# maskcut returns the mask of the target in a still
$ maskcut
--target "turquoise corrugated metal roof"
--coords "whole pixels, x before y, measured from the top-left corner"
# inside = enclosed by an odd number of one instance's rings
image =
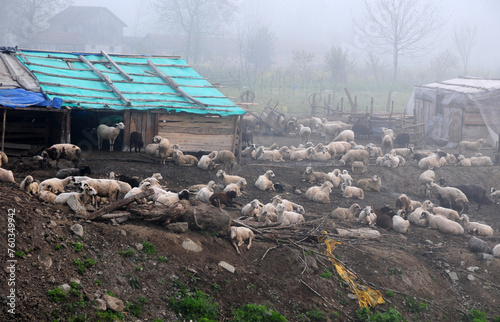
[[[223,116],[245,114],[244,110],[240,108],[196,72],[181,57],[169,57],[134,55],[122,55],[110,54],[108,59],[105,53],[97,54],[51,52],[23,50],[15,55],[32,73],[37,79],[44,94],[50,99],[61,98],[65,106],[93,109],[136,110],[165,109],[170,112],[183,112],[201,114],[215,114]]]

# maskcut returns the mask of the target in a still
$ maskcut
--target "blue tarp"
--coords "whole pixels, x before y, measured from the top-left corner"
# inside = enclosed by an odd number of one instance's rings
[[[15,107],[40,106],[50,106],[57,107],[58,104],[52,105],[50,100],[46,98],[43,93],[30,92],[20,88],[15,89],[0,89],[0,105],[10,107]],[[58,107],[60,109],[60,102]]]

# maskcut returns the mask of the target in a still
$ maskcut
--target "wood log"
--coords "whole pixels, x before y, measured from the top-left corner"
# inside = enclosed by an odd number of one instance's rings
[[[89,215],[84,219],[88,220],[92,220],[100,217],[103,215],[111,212],[127,205],[135,201],[140,199],[145,198],[155,193],[153,189],[147,189],[145,191],[133,196],[120,200],[117,201],[107,206],[100,209],[92,214]]]
[[[165,226],[171,222],[176,220],[190,209],[191,209],[191,204],[186,200],[181,200],[174,204],[169,206],[163,205],[155,205],[157,204],[149,205],[145,204],[136,206],[136,207],[128,209],[129,212],[137,216],[141,216],[143,220],[150,221],[156,221],[160,223]]]
[[[226,234],[229,230],[231,223],[231,217],[225,210],[202,203],[197,203],[192,207],[183,215],[178,220],[188,222],[190,230],[201,230],[206,231],[212,234]]]

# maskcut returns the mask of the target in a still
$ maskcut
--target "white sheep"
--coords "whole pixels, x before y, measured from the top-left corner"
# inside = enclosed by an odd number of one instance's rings
[[[242,190],[245,190],[247,183],[246,179],[242,178],[235,183],[231,183],[226,186],[223,190],[223,192],[234,191],[236,192],[237,197],[243,196],[242,195]]]
[[[291,211],[287,211],[285,210],[285,206],[283,204],[279,203],[276,207],[275,211],[277,215],[277,221],[283,225],[290,225],[305,222],[304,216],[301,214]]]
[[[99,197],[107,197],[110,202],[117,200],[120,193],[120,186],[117,180],[109,179],[88,179],[80,182],[80,189],[85,189],[86,185],[89,185],[95,189]]]
[[[278,204],[281,203],[282,199],[280,195],[275,195],[272,199],[271,203],[268,203],[263,206],[260,210],[260,215],[265,214],[263,213],[268,213],[270,214],[275,213],[275,209]]]
[[[452,209],[443,207],[432,207],[432,213],[436,215],[439,215],[448,219],[456,221],[460,219],[458,212]]]
[[[2,168],[0,168],[0,182],[13,183],[15,183],[13,172],[9,170],[6,170]]]
[[[448,205],[455,205],[460,208],[459,213],[462,213],[466,208],[469,201],[464,193],[460,189],[452,187],[442,187],[435,183],[431,183],[431,191],[439,195],[443,200],[447,201]]]
[[[342,181],[341,173],[339,169],[335,169],[331,172],[328,172],[327,174],[329,178],[332,183],[334,188],[335,188],[339,187]]]
[[[229,234],[229,238],[232,244],[235,248],[238,254],[241,254],[239,249],[238,247],[244,244],[244,241],[248,240],[248,244],[247,249],[248,251],[251,247],[252,241],[254,238],[254,234],[252,230],[248,228],[244,227],[237,227],[231,226],[230,229]]]
[[[393,148],[389,153],[402,156],[402,157],[409,158],[413,155],[413,149],[411,148]]]
[[[406,194],[401,194],[396,200],[396,209],[401,209],[405,210],[406,213],[410,213],[415,209],[419,207],[421,207],[421,203],[418,201],[411,200]]]
[[[478,157],[474,156],[469,159],[471,166],[490,166],[494,164],[489,156],[480,156]]]
[[[38,195],[39,191],[39,187],[38,184],[31,175],[27,175],[20,184],[20,189],[27,192],[31,195]]]
[[[394,130],[384,127],[381,128],[381,129],[383,133],[383,137],[384,136],[388,135],[393,141],[396,138]]]
[[[52,204],[54,203],[54,201],[57,197],[57,195],[52,192],[48,190],[44,190],[39,192],[38,197],[39,200],[45,202]]]
[[[252,217],[258,217],[261,211],[262,206],[263,206],[258,199],[255,199],[253,200],[242,208],[241,212],[243,216]]]
[[[432,170],[425,170],[419,177],[419,182],[421,187],[422,195],[425,197],[430,197],[430,188],[431,184],[435,182],[435,172]]]
[[[231,173],[232,173],[236,164],[236,159],[234,153],[228,150],[220,150],[222,151],[218,151],[217,155],[213,160],[215,164],[219,164],[223,166],[225,171]]]
[[[97,128],[98,148],[98,149],[102,149],[102,141],[106,139],[107,140],[109,140],[110,147],[110,151],[114,151],[114,143],[120,132],[122,130],[126,127],[125,126],[122,122],[118,123],[117,123],[115,127],[110,127],[104,124],[100,124]]]
[[[209,203],[209,199],[212,194],[214,193],[214,189],[216,185],[215,181],[211,180],[206,186],[206,187],[201,188],[197,193],[195,199],[204,203]]]
[[[45,160],[46,155],[52,160],[56,160],[56,168],[58,168],[58,163],[60,159],[64,159],[68,160],[72,162],[75,168],[77,167],[81,156],[81,150],[78,146],[71,144],[64,143],[62,144],[55,144],[50,147],[46,149],[42,152],[42,156]]]
[[[357,187],[352,186],[348,186],[344,184],[341,184],[342,197],[345,198],[356,198],[361,200],[364,199],[364,191],[361,189]]]
[[[321,134],[320,135],[321,137],[325,137],[327,141],[332,141],[342,130],[342,126],[338,123],[331,122],[327,123],[322,123],[317,125],[317,129],[321,130]]]
[[[362,223],[363,224],[367,224],[372,226],[375,225],[377,217],[378,216],[374,213],[372,208],[370,207],[372,206],[366,206],[359,214],[358,221]]]
[[[361,173],[365,173],[367,171],[367,167],[366,166],[363,162],[359,161],[353,161],[351,167],[352,173],[355,173],[355,169],[361,169]]]
[[[1,168],[2,164],[7,164],[8,162],[8,156],[2,151],[0,151],[0,166]]]
[[[155,143],[151,143],[147,145],[144,150],[147,155],[156,156],[154,157],[159,157],[159,152],[158,148],[159,144]]]
[[[321,151],[312,150],[309,158],[311,161],[315,161],[322,162],[328,161],[332,159],[331,154],[327,151],[326,147],[324,147],[319,150]]]
[[[255,154],[255,159],[271,162],[283,162],[285,161],[279,150],[265,150],[263,146],[262,146],[257,149],[257,150]]]
[[[430,212],[434,205],[430,200],[425,200],[420,207],[415,208],[407,217],[411,224],[414,224],[422,227],[426,226],[428,222],[426,218],[422,218],[422,216],[421,216],[423,212]],[[407,214],[410,211],[406,211]]]
[[[493,256],[497,258],[500,258],[500,244],[498,244],[495,246],[494,247],[492,251]]]
[[[364,166],[369,164],[370,156],[368,151],[364,150],[350,150],[345,154],[343,155],[339,161],[339,165],[346,166],[351,166],[353,161],[359,161],[363,162]]]
[[[485,140],[482,138],[477,141],[462,141],[458,144],[459,154],[463,154],[466,150],[475,151],[479,151],[484,143],[485,143]]]
[[[284,160],[290,160],[292,151],[291,150],[290,148],[286,146],[283,146],[278,150],[282,156]]]
[[[393,148],[393,138],[389,135],[387,134],[386,136],[385,134],[382,140],[382,150],[384,154],[386,154],[390,152]]]
[[[457,235],[464,235],[464,228],[458,223],[440,216],[431,214],[430,212],[424,211],[421,215],[422,219],[426,219],[428,222],[429,228],[433,229],[437,229],[439,231],[443,233]]]
[[[367,178],[361,179],[356,182],[357,186],[365,191],[368,190],[375,191],[379,192],[381,187],[381,178],[377,175],[375,175],[371,178]]]
[[[293,211],[301,214],[305,214],[305,210],[303,206],[293,202],[286,199],[281,198],[281,200],[280,202],[285,206],[285,210],[288,211]]]
[[[331,181],[331,180],[327,173],[316,171],[314,171],[312,167],[306,167],[306,169],[303,174],[303,181],[314,183],[315,182],[319,183],[323,183],[326,181]]]
[[[348,186],[351,186],[353,181],[352,177],[350,175],[347,170],[343,170],[341,174],[339,175],[341,179],[341,184],[344,184]]]
[[[298,127],[299,132],[299,136],[302,140],[302,143],[308,142],[311,135],[311,128],[309,127],[304,126],[303,124],[299,124]]]
[[[330,203],[330,200],[329,195],[331,194],[332,190],[332,185],[327,185],[315,193],[314,194],[312,198],[313,203],[314,202],[321,203]]]
[[[341,220],[348,219],[352,219],[357,217],[361,209],[360,205],[358,203],[354,203],[348,208],[339,207],[335,208],[329,216],[335,219],[343,219]]]
[[[219,151],[212,151],[210,154],[201,156],[197,164],[198,168],[201,168],[199,169],[210,171],[215,169],[216,165],[213,161],[213,159],[217,156],[218,152]]]
[[[349,142],[339,141],[333,141],[335,142],[330,142],[326,147],[329,153],[331,154],[332,158],[333,158],[337,155],[343,155],[350,151],[352,147],[350,143]]]
[[[421,159],[418,163],[418,167],[421,169],[425,169],[425,170],[429,169],[431,170],[435,168],[438,168],[446,164],[446,160],[445,158],[447,154],[442,152],[438,152],[440,153],[434,153],[428,156]]]
[[[344,141],[349,142],[354,141],[354,132],[351,130],[344,130],[338,134],[337,137],[334,138],[333,141]]]
[[[290,155],[290,160],[293,161],[301,161],[310,159],[310,157],[312,154],[314,150],[314,148],[313,147],[309,147],[309,148],[297,150],[293,150]]]
[[[409,220],[405,220],[405,219],[398,215],[394,215],[392,218],[393,222],[393,228],[396,232],[401,233],[407,233],[409,228],[410,224]]]
[[[95,198],[97,194],[96,190],[93,188],[89,186],[87,186],[83,191],[79,192],[68,192],[59,194],[54,200],[53,203],[56,204],[66,204],[68,200],[71,196],[75,196],[80,203],[83,204],[90,204],[94,205],[95,203]]]
[[[64,179],[53,178],[47,179],[43,181],[39,184],[39,192],[44,191],[50,191],[56,194],[62,193],[67,185],[71,183],[76,182],[75,181],[74,177],[68,177]]]
[[[222,185],[224,187],[232,183],[236,183],[243,178],[241,176],[233,175],[228,175],[224,170],[220,169],[216,174],[217,180],[218,178],[218,183]]]
[[[370,154],[370,158],[375,158],[383,156],[383,152],[381,148],[380,147],[372,146],[368,146],[367,144],[367,148]]]
[[[151,183],[147,181],[143,183],[138,187],[135,187],[130,190],[124,195],[124,199],[127,198],[131,197],[145,191],[149,188],[151,187]]]
[[[477,235],[486,236],[492,236],[493,234],[493,229],[490,225],[483,224],[476,222],[471,222],[470,223],[469,218],[466,214],[462,214],[461,218],[460,218],[464,223],[464,227],[466,232],[473,232],[477,234]]]
[[[490,199],[491,199],[493,203],[498,204],[500,200],[500,190],[496,190],[493,186],[491,189],[490,187]]]
[[[255,159],[255,156],[257,148],[255,144],[252,144],[243,150],[242,154],[242,157],[249,157],[253,159]]]
[[[333,189],[333,185],[330,181],[326,181],[320,186],[315,186],[308,188],[305,194],[305,197],[310,200],[313,200],[314,195],[319,192],[322,191],[328,187],[331,189],[332,187]]]
[[[270,179],[270,178],[274,178],[275,176],[274,172],[271,170],[267,170],[265,174],[259,176],[255,183],[255,186],[260,190],[264,191],[275,190],[273,184],[273,183]]]
[[[174,150],[172,156],[173,159],[175,164],[179,166],[193,166],[197,165],[199,160],[194,156],[192,155],[184,155],[182,151],[178,150]],[[160,145],[161,147],[161,142]]]
[[[156,199],[155,204],[160,205],[171,206],[177,202],[184,199],[187,200],[189,199],[189,193],[187,189],[183,189],[178,193],[168,191],[160,196]]]

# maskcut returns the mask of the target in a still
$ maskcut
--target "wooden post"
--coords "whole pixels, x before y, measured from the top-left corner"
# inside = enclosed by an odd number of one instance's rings
[[[5,137],[6,123],[6,108],[4,107],[3,119],[2,136],[2,144],[1,151],[4,152]]]
[[[372,97],[371,96],[370,111],[370,115],[374,114],[373,113],[374,102],[374,98]]]
[[[238,116],[234,118],[234,131],[232,143],[232,150],[233,154],[235,153],[235,149],[236,139],[238,127],[238,120],[239,116]],[[240,132],[240,136],[241,138],[241,134]],[[240,153],[241,155],[241,150]]]
[[[71,143],[71,109],[68,109],[65,114],[66,120],[66,143]]]
[[[130,147],[130,132],[131,122],[131,111],[129,110],[125,110],[123,116],[123,122],[125,126],[124,131],[123,129],[122,151],[126,151],[125,147]]]
[[[237,118],[238,122],[237,122],[239,129],[238,143],[237,145],[238,151],[237,160],[237,164],[241,164],[241,160],[242,150],[241,146],[242,142],[243,129],[241,120],[241,116],[238,116]]]
[[[344,98],[345,97],[341,97],[341,98],[340,112],[343,112]]]
[[[354,114],[357,113],[357,95],[355,95],[354,100],[354,105],[352,109],[352,113]]]
[[[351,108],[351,110],[355,109],[354,107],[354,103],[352,99],[351,95],[347,87],[345,88],[344,89],[344,90],[348,98]]]
[[[386,112],[389,112],[390,110],[390,105],[392,93],[392,91],[389,91],[388,94],[386,109]]]

